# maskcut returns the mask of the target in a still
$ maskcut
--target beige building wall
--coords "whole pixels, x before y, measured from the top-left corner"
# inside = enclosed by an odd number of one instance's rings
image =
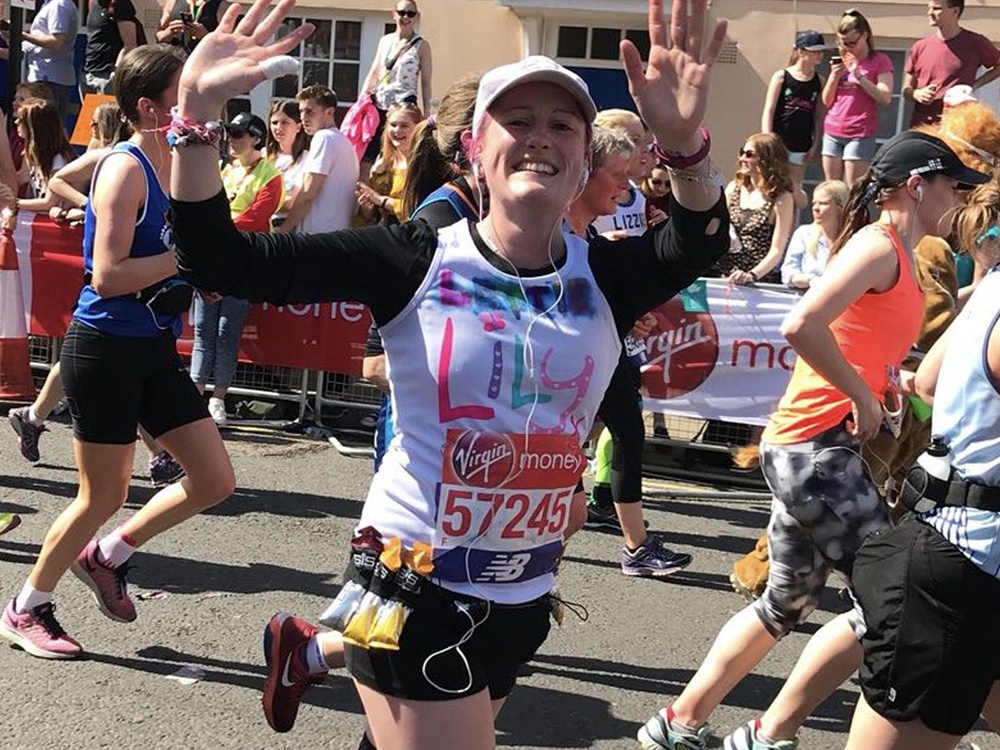
[[[646,0],[418,0],[421,13],[420,33],[431,43],[433,54],[433,99],[438,100],[450,83],[462,75],[535,53],[548,54],[573,67],[590,69],[610,75],[621,70],[620,61],[559,57],[560,27],[586,28],[593,38],[593,29],[617,29],[624,33],[646,29]],[[713,17],[730,19],[728,38],[714,75],[708,122],[712,132],[716,159],[727,174],[735,166],[735,152],[745,137],[760,130],[760,112],[770,74],[786,65],[796,30],[815,28],[835,42],[834,30],[844,9],[853,4],[845,0],[713,0]],[[929,33],[926,16],[926,0],[886,0],[857,4],[872,23],[878,49],[888,52],[897,62],[897,89],[901,86],[903,57],[913,42]],[[293,14],[303,18],[360,23],[361,33],[357,77],[363,79],[373,57],[377,41],[391,20],[392,3],[385,0],[300,0]],[[967,0],[963,24],[1000,44],[1000,0]],[[881,111],[883,136],[892,134],[905,125],[906,107],[898,101]],[[152,38],[163,4],[157,0],[134,0]],[[248,105],[262,115],[275,92],[266,85],[252,93]],[[986,100],[997,106],[997,85],[985,92]]]

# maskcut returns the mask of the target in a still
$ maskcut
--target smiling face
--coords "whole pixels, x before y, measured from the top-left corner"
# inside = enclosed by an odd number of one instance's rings
[[[280,110],[273,113],[270,118],[269,123],[270,130],[282,153],[291,153],[294,141],[299,131],[302,130],[302,126],[286,114]]]
[[[417,124],[416,114],[409,110],[403,109],[390,114],[387,119],[386,126],[391,141],[394,147],[401,152],[406,153],[411,143],[414,130]]]
[[[393,16],[398,30],[405,36],[412,29],[419,15],[416,4],[407,0],[399,0],[396,4],[393,12]]]
[[[499,97],[485,114],[478,144],[478,159],[489,190],[492,205],[515,204],[532,200],[539,207],[563,213],[580,188],[587,149],[587,126],[575,99],[561,87],[550,83],[532,82],[517,86]]]

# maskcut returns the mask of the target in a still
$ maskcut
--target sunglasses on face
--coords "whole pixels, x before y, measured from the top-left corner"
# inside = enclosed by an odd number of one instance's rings
[[[843,47],[848,48],[852,48],[860,42],[861,38],[860,36],[852,40],[842,39],[841,38],[840,42]]]
[[[661,187],[666,185],[666,181],[659,179],[650,179],[650,185],[656,187]]]
[[[755,155],[755,151],[748,149],[741,149],[738,151],[738,155],[745,158],[753,158]]]
[[[413,18],[417,16],[418,12],[415,10],[401,10],[397,9],[395,12],[399,17],[406,18]]]

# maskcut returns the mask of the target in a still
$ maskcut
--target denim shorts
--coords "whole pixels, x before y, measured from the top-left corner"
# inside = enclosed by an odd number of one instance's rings
[[[877,149],[876,137],[853,138],[834,136],[824,133],[822,145],[822,155],[841,159],[845,161],[871,161]]]
[[[790,151],[788,155],[788,160],[791,165],[800,166],[805,165],[806,161],[807,152],[796,152]]]

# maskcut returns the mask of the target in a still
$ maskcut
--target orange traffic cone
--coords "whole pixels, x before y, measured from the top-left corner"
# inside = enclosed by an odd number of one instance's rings
[[[34,401],[36,392],[30,368],[26,318],[15,243],[13,237],[13,228],[16,218],[5,212],[0,232],[0,399],[12,401]]]

